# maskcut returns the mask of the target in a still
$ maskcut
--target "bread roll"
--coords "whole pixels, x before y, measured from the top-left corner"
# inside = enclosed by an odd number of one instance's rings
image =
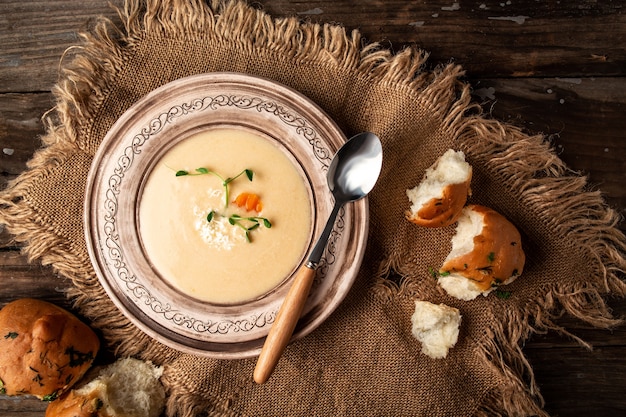
[[[50,403],[46,411],[46,417],[158,417],[163,409],[165,401],[165,391],[159,380],[163,372],[162,368],[140,360],[131,358],[123,358],[102,369],[96,378],[91,380],[84,385],[65,394],[57,400]]]
[[[477,205],[470,205],[464,208],[457,225],[456,234],[452,239],[452,249],[441,267],[438,282],[450,295],[463,300],[472,300],[480,294],[487,295],[498,286],[509,284],[522,274],[525,262],[525,256],[522,246],[520,233],[514,225],[503,216],[489,208]]]
[[[463,152],[449,149],[427,170],[421,182],[415,187],[406,191],[408,197],[411,202],[411,207],[406,213],[407,219],[415,224],[426,227],[442,227],[447,226],[455,222],[464,206],[470,193],[470,187],[472,175],[472,167],[467,163]]]
[[[69,312],[48,302],[32,299],[21,299],[10,303],[0,310],[0,378],[2,391],[9,395],[32,394],[43,400],[52,400],[69,388],[90,368],[99,348],[99,340],[94,331]]]
[[[412,333],[414,337],[422,343],[422,352],[428,356],[435,359],[445,358],[447,356],[449,349],[455,345],[458,339],[461,316],[458,309],[442,304],[436,305],[430,302],[417,300],[415,303],[415,310],[412,316]]]

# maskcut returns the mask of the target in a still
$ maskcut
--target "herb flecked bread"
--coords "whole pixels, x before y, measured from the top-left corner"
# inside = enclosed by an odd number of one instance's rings
[[[49,401],[53,400],[79,380],[90,367],[99,349],[100,342],[93,330],[69,312],[48,302],[32,299],[20,299],[7,304],[0,312],[0,391],[8,395],[34,395],[43,400]]]
[[[465,156],[463,152],[449,149],[430,167],[426,171],[421,181],[416,187],[405,191],[411,203],[410,209],[406,211],[406,218],[413,223],[423,227],[445,227],[455,222],[467,201],[468,196],[471,192],[472,166],[465,161]]]
[[[455,235],[452,239],[452,248],[439,271],[438,283],[448,294],[463,300],[472,300],[480,294],[486,295],[501,285],[509,284],[522,274],[525,262],[525,255],[522,247],[521,236],[517,228],[506,218],[492,209],[484,206],[476,205],[468,205],[463,210],[458,222]]]

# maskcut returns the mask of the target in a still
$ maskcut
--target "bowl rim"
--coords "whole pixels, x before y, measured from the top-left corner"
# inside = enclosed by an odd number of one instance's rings
[[[267,102],[261,105],[273,105],[271,120],[281,111],[297,113],[307,122],[300,129],[320,130],[329,137],[316,137],[319,142],[311,146],[325,147],[325,153],[312,152],[315,158],[328,165],[334,153],[346,139],[336,123],[314,102],[296,90],[266,78],[233,72],[219,72],[193,75],[172,81],[152,91],[128,108],[111,127],[97,150],[88,174],[84,210],[84,230],[89,256],[97,276],[107,295],[121,312],[136,326],[154,339],[177,350],[202,356],[230,359],[256,356],[260,351],[264,337],[277,311],[276,303],[263,319],[263,331],[250,340],[236,339],[224,342],[198,338],[192,333],[180,333],[174,328],[154,319],[149,310],[134,302],[129,302],[111,280],[106,263],[112,260],[104,258],[98,219],[94,219],[94,207],[101,195],[103,175],[108,167],[107,162],[112,145],[121,142],[120,133],[136,125],[143,116],[136,116],[146,108],[155,110],[164,105],[162,98],[169,96],[173,99],[183,99],[190,89],[205,93],[231,88],[238,92],[238,88],[254,92],[253,97],[268,97]],[[339,231],[336,243],[341,250],[342,239],[351,241],[350,259],[342,259],[345,269],[340,270],[341,276],[334,277],[332,292],[323,304],[313,302],[305,311],[292,337],[291,342],[307,335],[327,319],[343,300],[354,282],[364,255],[369,229],[369,217],[367,197],[343,208],[344,223]],[[277,289],[278,296],[287,291],[291,278],[284,281]],[[317,238],[319,225],[314,228],[310,246]],[[324,275],[318,281],[328,281]],[[331,263],[329,269],[332,276],[333,267]],[[308,176],[309,171],[301,167]],[[319,204],[329,204],[320,200]],[[318,223],[325,223],[325,219]]]

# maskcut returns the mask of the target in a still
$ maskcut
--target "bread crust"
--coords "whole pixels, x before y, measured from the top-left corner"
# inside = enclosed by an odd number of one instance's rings
[[[3,391],[8,395],[30,394],[45,400],[53,400],[79,380],[91,365],[99,349],[100,342],[93,330],[68,311],[45,301],[27,298],[14,301],[6,305],[0,312],[0,376]]]
[[[407,211],[406,216],[408,220],[417,225],[424,227],[445,227],[454,223],[460,215],[470,193],[471,175],[464,183],[450,184],[443,188],[441,197],[432,199],[425,204],[416,212]]]
[[[50,403],[46,410],[45,417],[115,417],[105,409],[103,401],[100,397],[100,390],[95,390],[85,394],[80,394],[73,390],[66,393],[57,400]]]
[[[460,275],[472,281],[480,290],[484,292],[500,285],[508,284],[522,274],[525,262],[525,255],[522,247],[521,236],[517,228],[506,218],[491,208],[478,205],[470,205],[465,209],[474,211],[483,215],[483,225],[481,233],[473,237],[474,246],[472,251],[445,261],[441,268],[439,273]]]
[[[471,183],[473,171],[471,166],[465,159],[464,152],[448,149],[425,172],[421,181],[416,187],[406,190],[407,196],[411,202],[411,206],[405,213],[405,217],[411,222],[419,226],[432,228],[449,226],[457,220],[471,193]]]
[[[81,383],[55,401],[51,402],[46,409],[46,417],[157,417],[161,415],[165,401],[165,392],[160,380],[164,368],[133,358],[120,358],[113,363],[99,369],[93,369],[82,379]]]

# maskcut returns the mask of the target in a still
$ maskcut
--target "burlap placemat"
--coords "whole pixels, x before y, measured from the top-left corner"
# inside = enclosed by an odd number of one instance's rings
[[[395,55],[375,44],[365,45],[359,34],[333,25],[320,26],[293,19],[275,19],[238,1],[216,1],[208,5],[199,0],[129,0],[121,12],[123,28],[101,19],[84,37],[83,43],[67,52],[55,92],[58,99],[42,149],[33,157],[28,170],[2,193],[0,221],[25,245],[30,258],[52,265],[75,284],[69,295],[93,326],[101,330],[107,347],[121,356],[132,355],[164,365],[169,415],[191,416],[200,413],[239,416],[284,415],[404,416],[544,415],[541,397],[520,345],[534,330],[560,329],[552,320],[564,310],[601,328],[615,324],[602,298],[605,294],[626,295],[620,276],[626,268],[624,237],[615,226],[619,216],[606,207],[599,193],[586,190],[586,180],[571,173],[540,136],[527,136],[518,129],[482,117],[478,106],[470,102],[470,87],[458,81],[464,70],[455,64],[426,70],[427,53],[409,48]],[[160,345],[135,329],[107,298],[91,267],[83,234],[82,213],[86,176],[97,147],[111,125],[132,104],[152,90],[179,77],[214,71],[235,71],[267,77],[297,89],[315,101],[338,123],[347,136],[366,130],[376,132],[383,141],[385,157],[381,178],[370,199],[371,221],[367,253],[357,281],[343,304],[319,329],[289,347],[269,383],[257,386],[251,379],[254,359],[232,361],[195,358]],[[490,206],[508,217],[521,230],[528,261],[523,276],[510,286],[511,298],[504,300],[492,295],[464,303],[446,296],[429,273],[429,268],[439,266],[449,250],[454,226],[436,230],[420,228],[403,219],[408,203],[404,190],[415,185],[429,165],[448,148],[463,149],[475,171],[472,202]],[[416,298],[459,307],[463,318],[459,341],[445,360],[433,360],[420,353],[420,344],[411,336],[410,319]]]

